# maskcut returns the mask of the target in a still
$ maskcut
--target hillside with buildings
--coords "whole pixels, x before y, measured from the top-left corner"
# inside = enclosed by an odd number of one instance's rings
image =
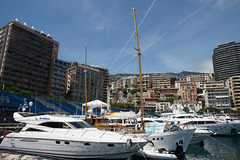
[[[182,74],[177,74],[167,73],[168,74],[159,73],[157,74],[146,74],[142,76],[143,88],[143,100],[145,108],[151,108],[156,110],[156,112],[161,112],[165,109],[170,107],[170,105],[174,106],[181,105],[190,109],[197,111],[204,108],[211,107],[216,108],[220,110],[233,109],[238,110],[239,102],[237,98],[238,94],[236,85],[240,85],[240,76],[231,77],[226,81],[215,81],[214,74],[210,73],[192,74],[186,74],[186,76]],[[130,103],[138,107],[140,98],[139,79],[138,75],[129,75],[127,76],[123,76],[115,82],[110,82],[111,86],[111,95],[112,103]]]

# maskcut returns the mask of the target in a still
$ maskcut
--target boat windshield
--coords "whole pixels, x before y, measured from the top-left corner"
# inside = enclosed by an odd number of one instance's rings
[[[70,124],[75,128],[77,129],[82,128],[92,128],[92,126],[87,123],[83,122],[78,121],[74,122],[67,122]]]

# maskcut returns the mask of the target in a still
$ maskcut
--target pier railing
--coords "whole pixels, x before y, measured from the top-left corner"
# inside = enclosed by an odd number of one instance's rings
[[[0,136],[2,136],[6,130],[8,131],[12,131],[17,132],[21,130],[25,125],[21,123],[0,123]]]

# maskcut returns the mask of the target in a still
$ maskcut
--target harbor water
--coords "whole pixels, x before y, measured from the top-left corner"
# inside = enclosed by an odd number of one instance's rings
[[[234,160],[239,160],[240,158],[240,135],[235,135],[237,136],[229,137],[208,137],[208,138],[204,140],[204,146],[202,147],[199,145],[189,145],[186,154],[186,159],[193,160],[191,159],[202,160],[225,160],[229,159]]]
[[[225,160],[229,159],[234,160],[239,160],[240,158],[240,135],[235,135],[237,136],[229,137],[209,137],[204,140],[204,146],[196,145],[189,145],[187,151],[185,155],[185,160]],[[145,160],[145,157],[134,156],[127,159],[130,160]],[[48,160],[52,160],[54,159],[43,157],[40,158],[43,159]],[[4,151],[0,151],[0,155],[2,155],[2,153],[7,153]],[[17,153],[12,153],[11,151],[11,154],[19,154]]]
[[[235,135],[237,136],[229,137],[207,137],[204,141],[204,146],[202,146],[198,144],[190,144],[188,147],[184,160],[231,160],[240,160],[240,135]],[[130,160],[145,160],[145,158],[143,157],[134,156],[130,158],[128,159]]]

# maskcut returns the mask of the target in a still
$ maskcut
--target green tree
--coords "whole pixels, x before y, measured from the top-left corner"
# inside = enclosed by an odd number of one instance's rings
[[[215,113],[220,113],[220,110],[216,108],[212,107],[208,107],[204,109],[206,113],[208,111],[212,113],[212,112]]]
[[[197,88],[197,94],[199,94],[203,93],[203,89]]]
[[[188,107],[184,107],[183,111],[187,112],[188,113],[189,112],[189,108]]]

